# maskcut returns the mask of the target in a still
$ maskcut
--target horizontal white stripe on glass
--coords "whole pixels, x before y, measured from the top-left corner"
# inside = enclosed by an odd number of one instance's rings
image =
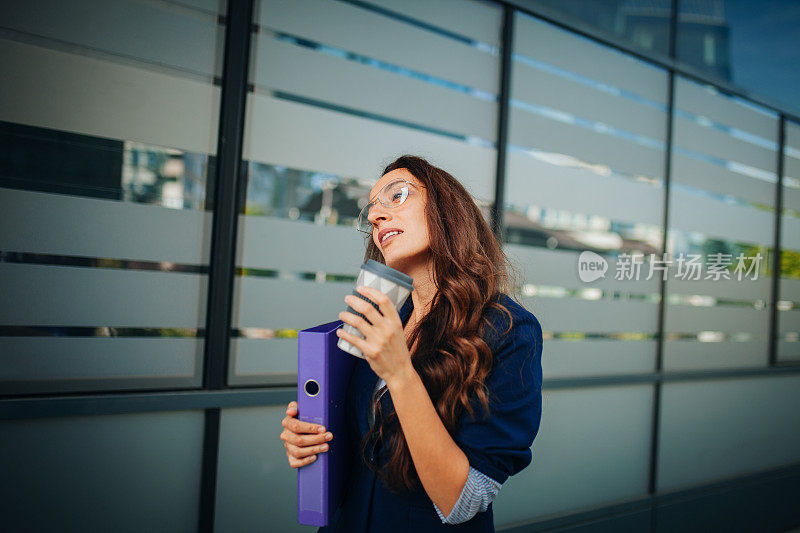
[[[232,375],[243,377],[251,377],[255,376],[281,378],[282,382],[287,382],[286,376],[294,376],[292,381],[296,382],[298,347],[297,339],[280,338],[272,339],[259,339],[231,338]],[[333,319],[328,321],[338,320],[335,313]]]
[[[0,250],[17,252],[148,261],[162,261],[193,265],[208,264],[211,227],[211,212],[173,209],[151,205],[47,193],[0,188],[0,227],[15,229],[0,232]]]
[[[207,154],[216,153],[220,89],[209,83],[156,71],[0,39],[0,64],[4,65],[4,76],[0,77],[0,120],[115,139],[135,141]]]
[[[667,371],[716,370],[738,368],[762,368],[767,365],[768,342],[765,338],[751,341],[738,342],[732,341],[710,342],[702,342],[690,340],[665,340],[664,349],[663,368]]]
[[[782,248],[793,250],[800,250],[800,219],[794,216],[782,216],[781,243]],[[788,205],[784,207],[789,208],[800,209],[800,203],[794,207]]]
[[[295,0],[288,2],[277,0],[263,0],[258,21],[261,25],[273,30],[286,32],[346,50],[440,77],[491,93],[496,94],[499,86],[499,57],[444,36],[374,12],[347,3],[324,0]]]
[[[700,152],[721,160],[741,163],[774,174],[776,170],[777,156],[775,151],[735,138],[726,133],[711,127],[703,126],[696,122],[679,115],[674,117],[674,144],[690,149],[694,152]]]
[[[549,24],[522,13],[515,12],[514,49],[516,53],[541,61],[595,80],[599,83],[620,88],[655,102],[666,103],[667,97],[667,77],[665,71],[625,54]]]
[[[129,0],[115,0],[113,5],[103,0],[74,0],[67,2],[56,0],[30,0],[32,1],[3,3],[0,16],[6,28],[119,56],[131,58],[190,72],[204,74],[209,77],[222,75],[222,53],[225,27],[217,24],[216,15],[179,9],[164,2],[148,2]],[[213,11],[217,11],[217,2],[213,2]],[[87,25],[94,29],[87,32]]]
[[[619,374],[627,374],[648,373],[654,371],[656,341],[619,341],[607,339],[584,339],[579,341],[556,339],[548,339],[543,344],[542,366],[545,379],[590,376],[607,376]]]
[[[644,273],[639,280],[616,280],[614,271],[616,260],[608,259],[609,269],[606,273],[605,277],[589,283],[582,282],[578,276],[578,259],[580,252],[565,250],[551,250],[538,247],[534,247],[511,244],[504,244],[504,250],[520,273],[521,283],[530,283],[575,289],[597,288],[603,290],[622,291],[635,294],[656,294],[660,292],[660,279],[657,273],[649,280],[645,281],[646,273],[646,264],[642,268]]]
[[[707,117],[715,122],[744,131],[770,141],[777,142],[778,124],[776,115],[768,110],[757,111],[752,104],[747,106],[715,90],[676,75],[675,82],[675,106],[680,109],[685,110],[695,115]]]
[[[333,282],[321,283],[245,276],[234,278],[234,299],[232,327],[280,328],[285,327],[292,327],[299,330],[338,320],[338,313],[347,309],[344,297],[355,290],[355,283]]]
[[[0,381],[55,380],[134,378],[191,377],[201,374],[204,340],[196,338],[123,338],[47,337],[0,337],[0,351],[3,355],[3,363],[0,367]]]
[[[666,113],[654,107],[607,92],[544,70],[536,69],[524,63],[515,62],[511,92],[512,98],[530,102],[576,115],[584,119],[602,123],[652,139],[663,142],[666,134]]]
[[[502,8],[498,5],[493,5],[485,2],[470,0],[438,0],[434,2],[427,0],[405,0],[401,3],[391,0],[366,0],[369,3],[456,33],[463,36],[494,46],[500,46],[500,33],[502,22]],[[457,12],[459,16],[452,16]]]
[[[685,231],[694,231],[725,240],[759,244],[771,244],[773,240],[774,226],[774,214],[766,211],[738,205],[734,205],[721,201],[700,196],[676,188],[670,190],[671,200],[670,227]]]
[[[505,187],[505,201],[520,205],[536,205],[551,209],[563,209],[571,212],[603,216],[613,220],[642,223],[659,226],[663,223],[663,189],[617,176],[603,176],[586,169],[552,164],[518,151],[508,151],[508,168]],[[572,194],[579,189],[581,194]],[[637,198],[634,203],[630,198]]]
[[[12,326],[75,326],[92,327],[99,326],[122,327],[190,328],[205,327],[207,288],[207,275],[185,273],[57,266],[8,263],[0,263],[0,292],[4,297],[4,305],[0,306],[0,324]]]
[[[800,402],[800,377],[793,375],[707,381],[695,381],[663,384],[657,490],[666,491],[768,469],[796,462],[800,459],[800,421],[796,407]]]
[[[641,175],[660,179],[664,169],[664,150],[644,145],[603,132],[591,130],[584,127],[559,121],[552,118],[514,108],[510,111],[509,128],[509,143],[520,146],[573,156],[594,164],[604,164],[632,175]]]
[[[535,297],[524,299],[524,305],[535,314],[542,324],[546,324],[548,330],[555,331],[598,333],[637,332],[647,333],[657,331],[658,304],[649,302],[641,301],[587,300],[575,298],[555,298]]]
[[[377,183],[384,166],[405,153],[420,155],[454,175],[474,197],[488,202],[494,199],[496,150],[434,134],[275,98],[262,94],[250,94],[248,100],[248,115],[244,144],[244,158],[276,165],[360,178]]]
[[[699,307],[680,305],[667,305],[664,326],[665,333],[696,333],[707,331],[730,333],[749,333],[760,338],[768,338],[769,314],[765,309],[757,309],[740,306]]]
[[[357,276],[364,259],[366,248],[364,234],[348,226],[317,225],[307,221],[295,221],[273,217],[249,216],[240,215],[239,220],[239,238],[237,266],[248,268],[257,268],[303,272],[313,272],[320,271],[342,275]],[[323,253],[331,249],[336,253]]]
[[[463,135],[470,135],[493,142],[496,136],[496,103],[424,81],[316,51],[312,49],[274,39],[268,32],[261,35],[256,56],[256,82],[259,86],[401,120]]]
[[[673,181],[708,191],[730,196],[747,201],[773,206],[775,202],[775,183],[753,178],[701,159],[695,158],[673,151],[672,158],[671,177]]]
[[[667,294],[712,296],[720,299],[753,302],[767,299],[771,289],[771,277],[760,274],[756,280],[752,280],[752,274],[745,277],[743,271],[741,280],[737,280],[737,274],[729,273],[730,279],[723,278],[716,280],[712,277],[708,279],[704,279],[708,274],[707,255],[699,253],[702,266],[699,280],[690,279],[688,272],[683,279],[673,277],[677,272],[677,258],[673,255],[673,263],[670,267],[667,283]],[[685,261],[690,260],[690,254],[684,252],[683,257]],[[762,269],[767,258],[762,255],[761,265]],[[736,257],[731,257],[731,263],[737,265]],[[682,266],[686,273],[686,263]]]

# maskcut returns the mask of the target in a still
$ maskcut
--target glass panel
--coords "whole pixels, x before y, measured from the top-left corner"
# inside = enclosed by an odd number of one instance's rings
[[[550,356],[542,360],[546,377],[648,372],[654,364],[659,294],[658,278],[643,271],[641,276],[624,278],[622,268],[626,256],[660,254],[662,240],[667,72],[622,53],[532,17],[517,12],[515,24],[508,155],[504,208],[506,247],[517,258],[524,271],[524,291],[548,333]],[[578,270],[583,264],[599,269],[584,277]]]
[[[530,466],[506,481],[494,502],[495,526],[500,527],[552,514],[579,510],[645,495],[647,491],[649,465],[653,389],[652,385],[623,386],[544,391],[541,427],[532,448],[533,459]]]
[[[0,495],[4,531],[150,531],[197,532],[198,524],[204,418],[203,411],[185,411],[113,415],[65,417],[0,421],[0,469],[3,473]]]
[[[767,363],[771,261],[774,231],[778,120],[775,114],[741,99],[728,96],[712,88],[676,76],[668,248],[672,270],[667,279],[667,299],[665,325],[664,368],[674,370],[763,366]]]
[[[800,125],[794,122],[787,121],[785,125],[785,137],[783,169],[781,255],[778,307],[777,361],[800,361]]]
[[[796,376],[758,378],[663,384],[663,393],[657,479],[659,492],[699,485],[795,463],[800,459],[800,420],[795,409],[800,399],[800,378]]]
[[[195,387],[201,384],[213,182],[220,92],[213,79],[220,76],[224,29],[217,18],[226,11],[225,1],[191,6],[138,0],[62,2],[35,0],[24,3],[5,3],[0,10],[4,28],[0,36],[0,61],[5,71],[0,86],[0,226],[16,230],[0,233],[0,284],[7,301],[0,322],[0,352],[11,355],[0,375],[0,392],[11,393]],[[103,31],[86,31],[87,23]]]

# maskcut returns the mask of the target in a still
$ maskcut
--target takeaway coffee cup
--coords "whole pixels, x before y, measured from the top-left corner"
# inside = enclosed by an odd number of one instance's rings
[[[413,289],[413,277],[374,260],[370,259],[361,267],[356,286],[367,286],[372,287],[387,295],[396,307],[398,314]],[[360,358],[364,358],[362,351],[344,339],[340,338],[337,345],[340,349]],[[345,331],[363,339],[364,337],[358,329],[344,322],[343,327]],[[377,309],[377,305],[365,296],[354,290],[352,294],[370,303]],[[348,305],[346,310],[366,320],[365,316]]]

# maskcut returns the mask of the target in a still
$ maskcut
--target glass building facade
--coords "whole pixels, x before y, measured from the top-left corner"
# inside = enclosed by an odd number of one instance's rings
[[[530,466],[506,482],[493,504],[497,531],[787,529],[800,523],[795,505],[800,471],[800,183],[799,11],[793,2],[698,1],[280,0],[32,0],[0,5],[0,375],[0,471],[4,472],[0,508],[10,531],[311,531],[296,522],[296,472],[289,467],[279,434],[287,403],[297,397],[297,331],[333,320],[356,279],[366,242],[352,226],[383,166],[405,153],[422,155],[463,182],[520,271],[524,302],[543,326],[544,411]],[[587,282],[580,274],[585,254],[607,266],[604,276]]]

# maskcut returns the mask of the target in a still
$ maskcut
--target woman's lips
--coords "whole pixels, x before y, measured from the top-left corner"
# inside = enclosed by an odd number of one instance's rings
[[[389,235],[391,236],[387,237],[382,241],[381,246],[384,246],[390,241],[402,234],[403,233],[396,233],[398,234]]]

